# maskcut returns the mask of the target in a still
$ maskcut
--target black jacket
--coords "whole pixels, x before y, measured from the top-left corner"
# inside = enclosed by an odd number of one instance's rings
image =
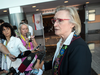
[[[92,58],[91,53],[89,49],[87,44],[86,44],[82,38],[77,38],[79,39],[75,39],[68,47],[66,51],[65,49],[65,52],[63,56],[60,60],[60,63],[58,69],[58,75],[90,75],[91,71],[91,64]],[[45,63],[45,68],[46,70],[50,68],[51,68],[52,64],[52,62],[49,62],[49,64],[47,63]]]

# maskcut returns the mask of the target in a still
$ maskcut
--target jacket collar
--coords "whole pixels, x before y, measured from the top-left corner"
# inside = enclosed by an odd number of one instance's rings
[[[68,37],[63,44],[64,45],[69,45],[70,44],[74,34],[74,32],[71,32],[71,33]],[[62,37],[59,42],[57,43],[61,43],[62,39]]]

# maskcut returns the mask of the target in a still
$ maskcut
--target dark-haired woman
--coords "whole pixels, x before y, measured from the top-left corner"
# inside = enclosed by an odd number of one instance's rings
[[[14,31],[12,27],[9,23],[5,23],[1,25],[1,28],[2,34],[0,34],[1,35],[3,35],[3,39],[5,39],[4,44],[6,46],[10,53],[17,57],[20,53],[21,52],[23,52],[27,50],[23,45],[20,39],[16,37],[15,38],[15,34]],[[7,56],[3,54],[2,57],[2,69],[6,69],[4,68],[9,69],[10,67],[14,67],[18,72],[18,68],[22,62],[21,59],[17,59],[16,61],[12,62],[11,61],[8,57],[9,56]],[[5,61],[7,62],[6,66],[7,65],[5,68]],[[24,75],[22,73],[19,75]]]

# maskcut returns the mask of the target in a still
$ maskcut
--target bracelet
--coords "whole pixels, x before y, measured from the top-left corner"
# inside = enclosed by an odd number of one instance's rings
[[[5,55],[9,56],[11,54],[9,53]]]
[[[31,72],[31,74],[33,74],[37,75],[39,72],[39,70],[37,69],[33,69]]]

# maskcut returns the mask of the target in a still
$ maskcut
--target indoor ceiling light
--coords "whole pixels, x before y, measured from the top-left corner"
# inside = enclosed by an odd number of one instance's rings
[[[3,12],[7,12],[7,10],[3,10]]]
[[[32,6],[32,8],[35,8],[37,6]]]
[[[86,4],[89,4],[89,2],[86,2]]]
[[[36,11],[39,11],[39,9],[36,9]]]
[[[64,1],[64,3],[68,3],[68,1]]]

